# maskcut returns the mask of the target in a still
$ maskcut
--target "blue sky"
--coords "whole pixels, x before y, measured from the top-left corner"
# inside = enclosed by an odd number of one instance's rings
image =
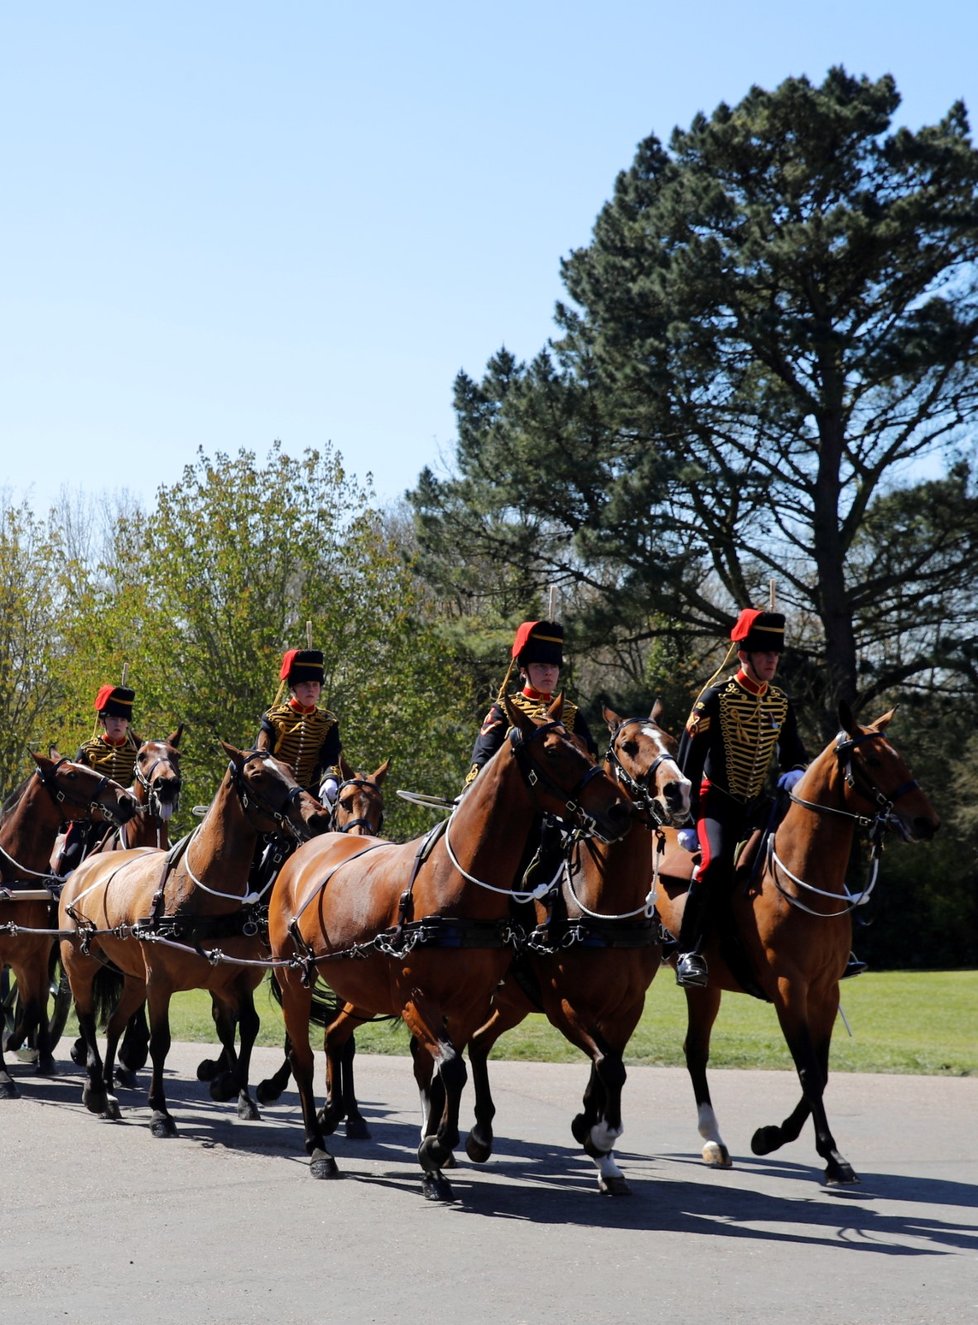
[[[476,377],[502,343],[523,359],[535,355],[552,333],[561,257],[588,241],[595,217],[643,137],[688,125],[693,115],[798,74],[819,83],[833,63],[855,75],[893,73],[903,97],[900,120],[914,128],[938,120],[959,96],[978,118],[978,6],[943,0],[924,5],[898,0],[823,0],[817,8],[764,2],[669,4],[623,0],[399,4],[172,0],[163,4],[0,0],[3,316],[0,320],[0,494],[44,509],[61,494],[127,491],[149,504],[158,485],[175,483],[196,454],[249,448],[263,457],[276,437],[293,455],[331,441],[353,473],[372,471],[378,496],[394,500],[426,466],[450,460],[454,435],[451,384],[460,367]]]

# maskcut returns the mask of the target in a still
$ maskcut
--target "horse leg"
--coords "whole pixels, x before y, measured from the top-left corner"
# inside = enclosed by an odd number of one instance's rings
[[[152,1072],[148,1101],[151,1112],[150,1128],[153,1137],[164,1138],[176,1135],[176,1126],[167,1108],[164,1086],[164,1069],[171,1042],[168,1012],[171,993],[169,987],[154,979],[151,973],[147,988],[147,998],[150,1026],[150,1042],[149,1046]]]
[[[780,1126],[772,1125],[757,1129],[751,1141],[752,1151],[759,1155],[767,1154],[798,1137],[807,1117],[811,1114],[815,1132],[817,1152],[826,1163],[825,1178],[829,1185],[851,1184],[860,1181],[852,1168],[840,1153],[830,1129],[824,1105],[824,1092],[827,1085],[829,1051],[832,1027],[838,1006],[837,986],[834,998],[823,1002],[816,1025],[811,1025],[799,1005],[800,995],[789,987],[786,1002],[778,1005],[779,1019],[802,1086],[802,1100]]]
[[[719,987],[686,987],[687,1015],[687,1032],[683,1047],[687,1069],[693,1089],[698,1113],[698,1131],[705,1143],[701,1152],[703,1161],[709,1166],[724,1169],[733,1167],[729,1151],[720,1134],[711,1099],[706,1070],[708,1062],[711,1031],[718,1012],[722,996]]]
[[[335,1160],[328,1150],[316,1113],[313,1085],[315,1059],[310,1042],[309,1028],[311,1005],[311,993],[298,976],[283,970],[278,977],[281,988],[283,1014],[286,1031],[286,1046],[302,1109],[305,1148],[310,1157],[310,1174],[319,1179],[338,1177],[338,1170]]]
[[[474,1110],[475,1121],[467,1136],[465,1148],[469,1159],[477,1163],[486,1163],[492,1154],[494,1137],[492,1124],[496,1109],[492,1096],[488,1070],[489,1055],[499,1036],[522,1020],[522,1016],[511,1022],[505,1019],[502,1009],[497,1005],[486,1023],[476,1031],[469,1041],[467,1049],[475,1095]]]
[[[212,1007],[216,1028],[224,1050],[218,1062],[227,1065],[210,1081],[209,1094],[215,1100],[223,1103],[238,1098],[238,1117],[253,1122],[261,1117],[248,1091],[248,1076],[251,1054],[260,1023],[250,988],[242,990],[232,987],[230,993],[212,993]],[[240,1029],[240,1051],[235,1051],[235,1034]]]
[[[104,1117],[118,1121],[122,1115],[114,1092],[114,1082],[116,1053],[120,1037],[134,1014],[139,1013],[145,1002],[145,987],[142,981],[126,976],[117,1004],[108,1021],[106,1029],[106,1045],[102,1068],[102,1078],[105,1096]]]
[[[426,1199],[445,1201],[453,1199],[451,1184],[441,1171],[452,1159],[452,1153],[459,1140],[458,1121],[461,1096],[467,1076],[464,1060],[444,1030],[445,1018],[440,1007],[415,988],[401,1013],[405,1023],[432,1060],[439,1085],[444,1093],[440,1116],[435,1114],[439,1092],[433,1089],[430,1094],[431,1106],[425,1128],[425,1134],[418,1149],[418,1159],[424,1174],[422,1191]]]
[[[278,1100],[288,1084],[291,1077],[290,1048],[288,1036],[286,1034],[284,1048],[284,1060],[282,1066],[270,1077],[259,1083],[256,1089],[256,1095],[260,1104],[267,1104]]]
[[[353,1067],[356,1050],[355,1037],[352,1031],[340,1053],[340,1070],[341,1094],[344,1114],[346,1119],[345,1130],[348,1139],[370,1139],[370,1131],[359,1107],[355,1092]]]
[[[134,1012],[127,1023],[118,1055],[117,1079],[121,1085],[131,1088],[136,1086],[136,1075],[145,1065],[148,1057],[149,1029],[144,1005]]]
[[[198,1065],[196,1072],[198,1081],[211,1083],[231,1069],[231,1061],[222,1041],[222,1051],[216,1059],[203,1059]],[[211,1012],[217,1034],[221,1038],[220,1024],[221,1010],[217,1000],[212,994],[212,1001]]]
[[[97,1012],[96,979],[104,968],[98,960],[85,954],[68,942],[62,944],[62,960],[69,982],[79,1027],[82,1050],[80,1066],[85,1068],[87,1078],[82,1093],[82,1100],[88,1110],[99,1116],[104,1115],[108,1106],[108,1095],[105,1087],[103,1062],[99,1050],[97,1036]],[[120,983],[122,978],[110,975],[107,979]]]

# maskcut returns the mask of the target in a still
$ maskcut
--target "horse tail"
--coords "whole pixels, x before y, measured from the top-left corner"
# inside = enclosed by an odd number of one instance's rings
[[[105,1028],[118,1003],[123,989],[124,979],[123,972],[116,967],[108,965],[101,965],[94,978],[92,987],[93,1005],[97,1025],[101,1029]]]
[[[345,1000],[341,999],[321,981],[317,981],[312,990],[312,1001],[310,1011],[310,1021],[315,1024],[324,1028],[333,1022],[345,1005]],[[270,980],[270,991],[274,1000],[281,1006],[282,1002],[282,990],[273,971]]]

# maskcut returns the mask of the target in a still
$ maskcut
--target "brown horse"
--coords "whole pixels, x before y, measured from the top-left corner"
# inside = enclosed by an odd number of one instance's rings
[[[246,753],[221,741],[229,760],[229,768],[204,818],[191,835],[169,852],[141,849],[89,857],[68,877],[60,901],[60,928],[77,931],[77,938],[62,940],[61,951],[87,1048],[88,1080],[82,1097],[90,1111],[112,1118],[121,1116],[112,1092],[116,1045],[129,1018],[145,999],[150,1010],[152,1077],[149,1094],[152,1134],[161,1138],[176,1133],[166,1104],[162,1073],[170,1044],[168,1009],[174,991],[209,988],[217,1006],[217,1029],[227,1056],[228,1071],[210,1085],[212,1097],[224,1101],[238,1096],[238,1115],[252,1119],[258,1114],[248,1092],[248,1067],[259,1024],[252,993],[268,968],[259,926],[261,897],[249,892],[249,875],[259,833],[284,832],[303,840],[321,827],[325,812],[318,801],[297,785],[288,767],[263,751]],[[105,1059],[100,1058],[96,1036],[96,979],[107,961],[122,971],[122,992],[108,1023]],[[241,1023],[241,1053],[235,1053],[235,1029]]]
[[[714,1167],[731,1167],[730,1155],[717,1126],[706,1075],[711,1031],[724,990],[750,992],[773,1003],[801,1083],[802,1099],[782,1124],[758,1128],[751,1142],[753,1154],[764,1155],[797,1138],[808,1116],[813,1116],[817,1152],[825,1162],[828,1184],[858,1182],[850,1164],[840,1154],[829,1127],[823,1099],[827,1083],[831,1035],[839,1004],[839,984],[852,944],[851,914],[871,889],[885,830],[893,828],[905,842],[929,840],[940,826],[937,814],[884,733],[892,717],[892,710],[866,727],[855,722],[846,704],[839,709],[843,729],[810,765],[791,793],[787,813],[756,858],[759,833],[739,865],[727,915],[715,916],[705,950],[709,969],[708,986],[686,989],[688,1022],[684,1051],[697,1105],[703,1160]],[[662,872],[659,908],[666,929],[678,936],[692,861],[670,835]],[[874,873],[868,889],[856,897],[847,890],[845,876],[857,829],[866,830],[873,845]]]
[[[458,1109],[466,1074],[462,1051],[473,1033],[487,1019],[492,992],[511,961],[512,924],[509,914],[525,851],[542,811],[558,815],[609,841],[621,836],[631,823],[631,808],[617,784],[587,758],[557,719],[563,698],[558,695],[545,720],[533,720],[506,703],[510,729],[500,750],[483,768],[447,821],[423,838],[397,845],[380,839],[327,835],[298,849],[281,869],[269,903],[269,931],[274,957],[294,963],[278,970],[293,1071],[302,1104],[306,1148],[314,1177],[334,1177],[338,1169],[326,1147],[313,1096],[314,1057],[309,1041],[313,974],[321,972],[346,1006],[325,1032],[327,1070],[358,1020],[375,1015],[401,1016],[420,1047],[415,1057],[417,1079],[426,1086],[435,1071],[419,1158],[428,1199],[451,1199],[451,1187],[442,1172],[458,1139]]]
[[[555,895],[536,904],[540,923],[494,996],[492,1017],[470,1039],[468,1050],[476,1096],[474,1125],[466,1141],[467,1155],[477,1163],[492,1155],[494,1107],[488,1077],[488,1055],[499,1037],[533,1012],[544,1011],[550,1022],[592,1061],[582,1112],[573,1119],[572,1132],[597,1167],[601,1192],[622,1195],[629,1188],[614,1158],[614,1146],[622,1133],[621,1096],[626,1074],[622,1056],[642,1013],[647,990],[661,962],[658,926],[654,919],[656,852],[663,824],[683,824],[689,813],[690,785],[675,762],[676,742],[657,724],[662,708],[657,700],[648,718],[624,719],[607,706],[603,712],[611,737],[603,767],[636,805],[636,817],[625,836],[610,844],[586,840],[576,843]]]
[[[89,853],[150,847],[166,851],[170,848],[169,822],[178,809],[182,782],[179,747],[183,729],[182,724],[164,740],[150,739],[142,742],[138,752],[130,791],[138,805],[138,813],[132,820],[106,835]],[[116,1078],[121,1085],[135,1087],[137,1073],[145,1064],[148,1052],[149,1030],[144,1004],[131,1016],[118,1051]],[[79,1036],[71,1050],[71,1059],[81,1067],[86,1063],[85,1040]]]
[[[122,824],[136,813],[136,803],[130,794],[88,766],[69,761],[52,749],[49,757],[33,754],[37,769],[6,802],[0,821],[0,966],[10,966],[16,978],[20,1012],[11,1047],[27,1038],[36,1043],[39,1072],[51,1075],[54,1065],[47,1007],[54,940],[53,901],[60,881],[50,874],[50,857],[61,823],[66,819]],[[18,1093],[3,1061],[4,1045],[0,1042],[0,1098],[14,1098]]]

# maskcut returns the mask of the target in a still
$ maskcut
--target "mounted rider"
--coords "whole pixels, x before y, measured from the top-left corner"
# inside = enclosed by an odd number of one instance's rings
[[[533,718],[544,720],[554,699],[563,662],[564,629],[560,623],[553,621],[524,621],[517,629],[511,650],[511,661],[497,699],[491,706],[483,722],[472,752],[472,762],[464,783],[466,789],[502,745],[510,725],[501,702],[515,666],[523,683],[521,688],[508,694],[510,703]],[[555,874],[562,858],[561,834],[559,824],[551,815],[542,815],[539,849],[527,869],[527,878],[532,873],[538,881]],[[564,695],[560,719],[566,729],[573,734],[591,757],[597,759],[598,749],[579,707]]]
[[[691,816],[696,828],[679,830],[680,845],[702,857],[689,886],[678,944],[676,982],[687,987],[707,984],[708,968],[702,952],[710,911],[715,911],[732,886],[736,848],[755,827],[772,758],[776,755],[782,772],[777,785],[786,792],[799,780],[809,760],[800,736],[794,707],[787,693],[773,682],[784,645],[785,617],[780,613],[750,608],[741,611],[730,633],[731,653],[735,647],[740,666],[733,676],[709,682],[694,703],[681,738],[678,755],[679,766],[692,784]]]
[[[335,798],[342,775],[340,768],[341,742],[338,719],[334,713],[319,705],[325,675],[323,651],[307,648],[286,650],[281,661],[279,692],[273,704],[262,716],[254,748],[267,751],[291,767],[298,784],[329,806]],[[260,842],[253,881],[267,884],[296,843],[275,836]]]
[[[89,766],[125,789],[133,783],[137,757],[141,741],[131,728],[135,691],[129,686],[105,684],[97,691],[94,704],[97,720],[92,737],[80,747],[74,761]],[[64,874],[75,868],[106,830],[105,825],[78,819],[70,824],[65,835],[57,868],[58,874]]]

